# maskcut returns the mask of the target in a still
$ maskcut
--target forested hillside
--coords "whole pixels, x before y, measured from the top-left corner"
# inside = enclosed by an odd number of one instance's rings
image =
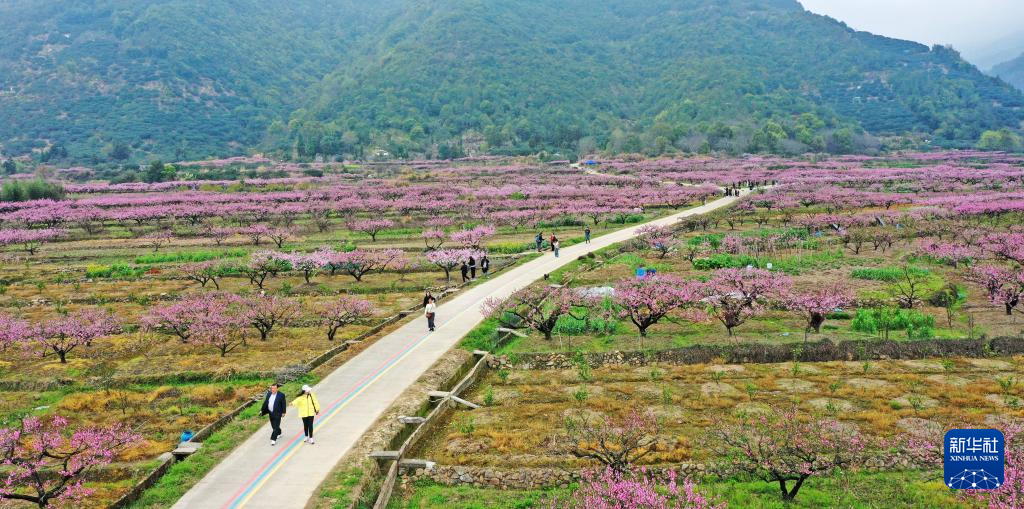
[[[243,152],[259,143],[271,119],[284,118],[305,99],[308,88],[345,60],[347,47],[359,36],[375,30],[390,1],[375,1],[373,9],[358,0],[268,2],[264,0],[161,0],[3,0],[0,9],[0,148],[13,154],[50,147],[43,157],[84,156],[121,160],[150,153],[179,158]]]
[[[599,151],[656,153],[698,151],[801,153],[805,151],[855,152],[877,148],[880,143],[954,147],[975,145],[985,130],[1019,129],[1024,118],[1024,95],[1000,80],[983,74],[952,51],[856,32],[835,20],[805,12],[795,0],[439,0],[364,2],[353,0],[270,2],[264,0],[47,2],[11,0],[0,3],[0,19],[8,20],[0,36],[0,139],[5,153],[39,152],[35,157],[118,162],[156,157],[178,159],[264,150],[286,157],[450,157],[470,153],[574,155]]]
[[[1016,58],[998,65],[992,69],[992,74],[996,75],[1021,90],[1024,90],[1024,53]]]
[[[584,152],[596,149],[658,152],[674,145],[743,151],[777,151],[789,139],[789,150],[850,150],[859,127],[873,134],[929,133],[943,145],[971,145],[986,128],[1016,124],[1024,117],[1022,96],[1000,81],[985,76],[950,50],[856,32],[833,20],[805,12],[794,0],[618,0],[611,2],[532,0],[509,2],[473,0],[431,0],[405,12],[358,65],[339,68],[324,82],[318,103],[300,115],[292,136],[302,154],[345,152],[353,147],[335,142],[341,134],[401,155],[445,143],[466,132],[481,134],[485,150],[501,152],[572,151],[580,139]]]

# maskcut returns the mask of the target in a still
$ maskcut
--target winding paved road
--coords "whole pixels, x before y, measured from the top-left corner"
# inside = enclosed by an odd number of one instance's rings
[[[235,509],[240,508],[303,508],[332,469],[400,394],[483,320],[479,304],[488,297],[504,298],[582,255],[632,238],[641,224],[594,238],[591,244],[579,244],[562,249],[559,259],[547,252],[541,257],[501,273],[470,288],[438,307],[436,332],[427,333],[425,318],[417,318],[380,339],[326,377],[314,389],[323,407],[315,425],[316,445],[307,445],[302,440],[301,424],[292,407],[282,424],[284,433],[275,448],[269,445],[269,425],[264,426],[237,448],[180,499],[175,508]],[[685,217],[709,212],[730,205],[737,197],[727,197],[643,224],[670,225]]]

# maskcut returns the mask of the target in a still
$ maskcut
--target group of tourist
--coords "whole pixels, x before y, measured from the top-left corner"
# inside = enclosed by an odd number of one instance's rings
[[[282,433],[281,420],[287,412],[288,403],[285,396],[279,390],[281,384],[275,383],[270,386],[262,404],[260,415],[269,417],[271,428],[270,445],[274,446]],[[314,418],[320,413],[319,403],[310,386],[303,384],[301,391],[290,405],[297,407],[300,418],[303,424],[304,442],[308,444],[314,444],[313,433]],[[490,269],[490,259],[485,255],[478,261],[473,257],[462,263],[460,269],[463,282],[468,282],[476,278],[477,268],[481,270],[483,277],[487,277]],[[429,291],[425,294],[422,302],[429,332],[435,331],[436,326],[435,321],[437,306],[437,299]],[[556,258],[560,256],[560,241],[553,233],[549,240],[550,248]],[[538,232],[535,239],[537,251],[542,253],[544,237],[542,232]],[[587,226],[584,230],[584,242],[590,245],[592,230]]]
[[[281,427],[281,420],[287,412],[288,403],[285,396],[280,391],[280,383],[275,383],[270,386],[262,404],[260,416],[268,415],[272,430],[270,440],[270,445],[275,446],[282,432]],[[291,402],[291,406],[295,406],[298,410],[298,414],[303,424],[304,442],[311,445],[315,443],[313,437],[313,425],[315,416],[319,414],[321,408],[317,399],[309,385],[303,385],[300,392],[295,399]]]
[[[463,283],[476,279],[477,266],[477,261],[471,255],[466,262],[465,260],[461,265],[460,269]],[[485,255],[479,260],[479,267],[481,270],[484,277],[487,277],[490,269],[490,259]]]

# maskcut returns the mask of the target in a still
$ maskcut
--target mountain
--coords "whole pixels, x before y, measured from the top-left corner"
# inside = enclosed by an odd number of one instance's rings
[[[390,0],[376,0],[376,9],[359,0],[290,0],[282,3],[263,0],[0,0],[0,150],[16,154],[49,146],[76,155],[116,155],[156,153],[168,157],[190,157],[239,153],[259,143],[271,120],[286,117],[325,74],[344,62],[350,42],[378,28]]]
[[[1019,128],[1024,117],[1024,95],[997,78],[986,76],[951,50],[857,32],[836,20],[806,12],[796,0],[353,0],[270,2],[266,0],[96,0],[0,0],[0,17],[7,24],[0,34],[0,142],[7,153],[50,147],[45,155],[103,159],[229,155],[256,148],[295,157],[360,157],[383,151],[399,156],[456,156],[466,152],[512,153],[664,152],[676,149],[746,151],[856,150],[871,145],[872,136],[907,135],[941,146],[972,146],[986,129]]]
[[[991,69],[991,74],[998,76],[1009,83],[1015,86],[1020,90],[1024,90],[1024,52],[1016,58],[995,66]]]

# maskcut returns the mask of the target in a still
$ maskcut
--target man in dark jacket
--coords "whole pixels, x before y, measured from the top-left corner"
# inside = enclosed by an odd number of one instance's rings
[[[280,425],[282,417],[285,415],[287,406],[286,398],[283,394],[279,393],[279,384],[275,383],[271,385],[262,405],[260,415],[269,415],[269,420],[272,428],[271,441],[272,446],[276,445],[276,441],[282,433]]]

